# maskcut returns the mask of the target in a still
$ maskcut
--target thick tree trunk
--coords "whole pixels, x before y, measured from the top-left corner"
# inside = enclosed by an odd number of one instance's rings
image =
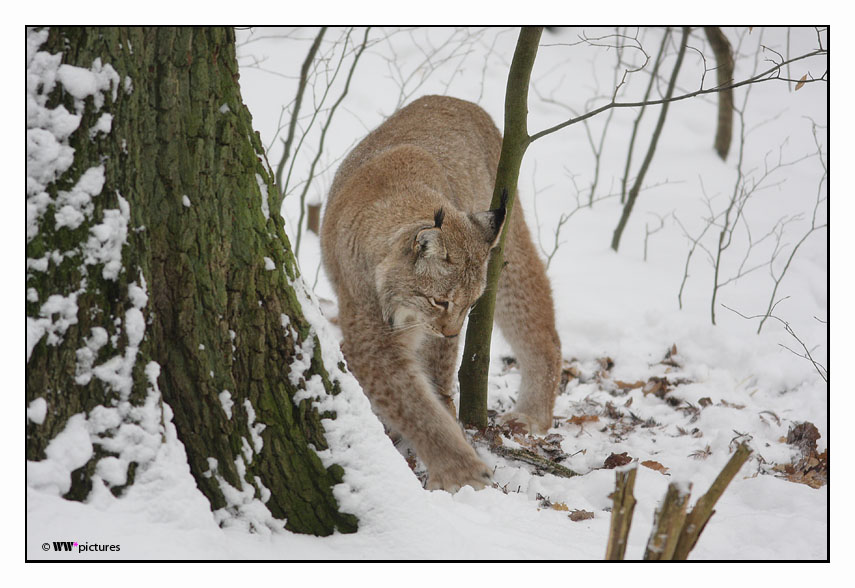
[[[34,415],[27,423],[27,460],[45,461],[50,443],[74,419],[84,419],[94,448],[87,462],[73,472],[71,487],[60,489],[68,499],[85,500],[95,483],[105,483],[116,495],[133,482],[135,472],[146,465],[145,453],[126,451],[116,441],[134,424],[157,437],[163,426],[139,416],[168,405],[192,473],[220,521],[244,519],[258,500],[290,530],[324,535],[356,529],[356,517],[339,512],[331,490],[343,473],[339,466],[324,467],[315,451],[327,448],[319,416],[307,399],[295,404],[291,398],[308,383],[336,393],[322,363],[319,344],[303,314],[292,284],[299,276],[279,212],[280,200],[261,145],[240,95],[232,29],[219,28],[76,28],[50,29],[40,48],[40,69],[48,54],[62,54],[54,88],[42,81],[29,90],[39,107],[28,104],[28,176],[43,169],[29,154],[31,144],[51,133],[57,146],[73,147],[73,164],[28,181],[27,306],[28,328],[27,401]],[[58,124],[62,108],[81,117],[71,134]],[[76,200],[68,195],[93,185],[92,178],[104,178],[101,186]],[[84,97],[86,81],[100,88]],[[121,476],[100,473],[126,469],[124,484]]]

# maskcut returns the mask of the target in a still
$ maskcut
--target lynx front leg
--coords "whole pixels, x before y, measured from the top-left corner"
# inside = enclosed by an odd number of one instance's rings
[[[454,388],[455,376],[455,368],[459,338],[448,339],[450,338],[428,337],[423,342],[419,353],[425,372],[429,377],[433,385],[438,398],[450,413],[454,419],[457,419],[457,410],[452,397]]]
[[[503,420],[515,420],[529,428],[529,432],[543,434],[551,427],[555,397],[558,390],[561,365],[560,342],[555,328],[554,309],[550,286],[544,266],[536,252],[520,209],[513,212],[505,253],[506,265],[500,278],[495,318],[505,337],[510,343],[519,362],[522,377],[520,390],[514,411],[505,415]]]
[[[395,334],[383,326],[370,321],[351,319],[342,324],[344,336],[344,352],[350,368],[368,396],[374,409],[385,423],[409,440],[428,469],[427,489],[443,489],[453,492],[466,485],[480,490],[491,480],[491,472],[468,443],[459,425],[439,399],[413,350],[408,347],[406,338],[411,334]]]

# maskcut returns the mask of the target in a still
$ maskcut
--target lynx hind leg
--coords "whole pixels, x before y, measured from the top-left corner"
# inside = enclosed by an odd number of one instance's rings
[[[382,326],[369,320],[357,320],[350,317],[342,325],[345,337],[344,351],[349,366],[369,398],[373,409],[387,426],[402,435],[411,445],[428,470],[427,489],[443,489],[453,493],[467,484],[479,490],[491,481],[491,471],[467,441],[461,428],[437,396],[429,379],[414,354],[396,336],[384,331]]]
[[[537,254],[521,214],[518,209],[513,216],[505,252],[506,265],[502,273],[497,294],[496,321],[505,337],[511,345],[519,363],[521,372],[521,385],[514,410],[501,418],[506,422],[513,420],[523,425],[532,433],[543,434],[552,426],[553,408],[558,389],[561,365],[560,341],[556,332],[552,294],[544,265]]]

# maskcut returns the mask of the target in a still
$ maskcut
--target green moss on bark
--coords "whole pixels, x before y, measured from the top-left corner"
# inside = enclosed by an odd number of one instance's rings
[[[340,468],[325,468],[312,447],[326,448],[320,416],[307,402],[292,404],[296,389],[289,380],[290,363],[312,334],[290,283],[298,272],[278,209],[280,205],[258,135],[252,130],[251,117],[240,96],[233,30],[217,28],[132,28],[73,28],[52,30],[42,50],[63,53],[63,62],[89,68],[96,57],[116,70],[122,80],[115,102],[110,97],[98,113],[89,99],[78,131],[69,139],[75,150],[75,164],[50,188],[52,196],[70,186],[96,161],[105,165],[106,181],[101,195],[95,197],[93,218],[100,218],[105,208],[117,208],[119,194],[129,202],[131,217],[118,280],[106,280],[90,271],[78,303],[78,324],[69,328],[61,345],[50,346],[43,339],[34,349],[27,368],[27,400],[45,397],[49,414],[42,425],[27,424],[27,459],[44,459],[44,449],[71,416],[110,402],[112,393],[96,378],[86,385],[75,384],[76,353],[95,325],[115,331],[112,321],[128,309],[127,286],[142,274],[147,284],[146,331],[134,372],[134,402],[143,401],[147,385],[142,368],[151,359],[162,367],[157,387],[174,412],[173,420],[196,482],[215,510],[228,506],[218,481],[209,471],[208,458],[217,459],[217,475],[236,488],[255,486],[256,475],[271,494],[265,505],[293,531],[323,535],[356,530],[356,517],[339,511],[331,488],[342,479]],[[80,259],[71,257],[43,272],[29,272],[27,285],[38,290],[40,301],[55,291],[73,292],[80,285]],[[41,220],[39,236],[27,245],[28,258],[56,250],[70,250],[87,237],[91,222],[74,231],[54,230],[51,210]],[[251,438],[247,400],[255,413],[255,423],[264,424],[262,447],[246,460],[242,449]],[[72,499],[83,499],[88,493],[95,462],[103,455],[97,455],[76,473]],[[314,356],[306,378],[318,372],[328,393],[336,392],[321,362],[319,342],[313,341]],[[102,111],[113,114],[112,131],[91,141],[87,132]],[[115,347],[111,343],[100,350],[96,365],[127,347],[124,334]],[[73,107],[72,99],[58,87],[50,101]],[[229,419],[218,397],[227,389],[234,403]],[[269,213],[265,219],[258,176],[267,188]],[[27,304],[28,317],[38,314],[39,302]],[[287,315],[297,337],[282,326],[282,315]],[[264,256],[274,259],[277,270],[265,270]],[[235,461],[243,458],[246,471],[242,478]]]

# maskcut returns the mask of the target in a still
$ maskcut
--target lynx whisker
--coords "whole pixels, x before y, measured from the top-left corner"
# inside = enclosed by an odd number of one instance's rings
[[[391,327],[392,332],[403,332],[408,330],[412,330],[421,327],[427,327],[427,323],[423,321],[413,321],[411,322],[403,323],[399,325],[397,324]]]

